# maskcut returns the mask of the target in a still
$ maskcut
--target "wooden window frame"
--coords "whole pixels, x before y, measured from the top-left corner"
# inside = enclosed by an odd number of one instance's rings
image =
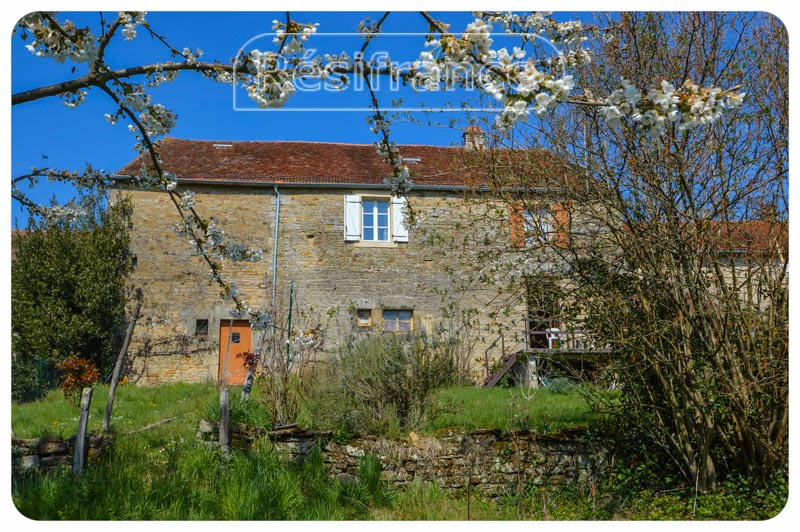
[[[361,196],[361,241],[368,243],[382,243],[384,244],[393,242],[392,221],[392,202],[390,196]],[[372,229],[374,238],[370,239],[365,238],[365,233],[368,226],[364,223],[366,214],[373,216],[373,224],[368,228]],[[382,226],[378,224],[378,216],[383,213],[379,213],[378,203],[386,204],[386,225]],[[366,202],[371,202],[375,204],[373,212],[368,213],[364,206]],[[386,231],[386,239],[378,239],[379,230],[385,227]]]
[[[369,309],[356,309],[356,323],[359,328],[368,328],[372,327],[372,311]],[[367,319],[366,323],[362,323],[362,313],[367,313]]]
[[[344,240],[368,247],[396,247],[396,243],[409,243],[409,229],[406,224],[405,209],[407,202],[406,198],[389,195],[380,195],[368,194],[360,195],[344,195]],[[379,218],[383,213],[379,214],[377,205],[372,206],[374,212],[370,213],[365,210],[365,202],[378,202],[382,204],[387,204],[387,213],[386,225],[379,225]],[[372,224],[366,226],[364,218],[368,214],[373,217]],[[380,229],[385,229],[387,233],[385,239],[378,239]],[[365,238],[365,227],[373,232],[371,239]]]
[[[530,246],[545,242],[551,241],[554,235],[553,211],[548,205],[540,204],[524,207],[521,212],[523,228],[525,237],[524,241],[526,245]]]
[[[414,331],[414,313],[413,309],[385,309],[383,312],[383,332],[395,334],[406,334]],[[400,319],[400,312],[405,312],[409,313],[409,317],[408,321],[409,325],[408,331],[400,330],[400,323],[406,321]],[[397,313],[397,318],[393,320],[387,320],[387,313]],[[390,323],[394,323],[394,327],[391,331],[386,328]]]

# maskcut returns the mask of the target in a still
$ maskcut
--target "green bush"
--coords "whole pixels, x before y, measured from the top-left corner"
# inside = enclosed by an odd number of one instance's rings
[[[325,369],[318,371],[315,377],[316,386],[312,393],[312,403],[316,405],[312,417],[324,425],[338,427],[346,433],[368,433],[391,434],[419,426],[432,412],[432,391],[451,382],[453,375],[453,343],[420,333],[409,335],[375,335],[343,347],[333,354]]]
[[[578,389],[578,384],[569,378],[563,377],[558,377],[549,381],[546,386],[549,392],[553,394],[569,394],[574,392]]]
[[[11,287],[12,396],[15,401],[29,401],[42,398],[55,383],[47,371],[55,363],[73,356],[92,361],[102,376],[109,375],[125,335],[125,301],[126,278],[131,270],[128,229],[131,202],[122,200],[107,208],[103,196],[91,195],[82,197],[80,202],[85,214],[77,217],[46,217],[40,220],[29,219],[27,230],[12,237],[13,253]]]

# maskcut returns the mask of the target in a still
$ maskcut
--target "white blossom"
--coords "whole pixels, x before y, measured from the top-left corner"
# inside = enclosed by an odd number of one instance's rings
[[[179,203],[182,209],[187,210],[193,208],[196,204],[196,200],[195,193],[191,191],[187,190],[182,193]]]
[[[121,32],[127,42],[128,41],[133,40],[137,34],[135,24],[125,24]]]

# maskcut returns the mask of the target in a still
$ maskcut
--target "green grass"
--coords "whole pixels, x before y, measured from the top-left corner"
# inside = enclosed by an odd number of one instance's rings
[[[116,432],[114,451],[74,479],[68,472],[12,479],[12,500],[22,514],[34,520],[348,520],[360,519],[405,520],[625,520],[766,519],[779,513],[786,501],[788,484],[782,480],[767,488],[750,488],[745,481],[727,482],[716,492],[695,498],[691,486],[665,492],[638,488],[631,490],[613,476],[595,483],[560,487],[523,486],[520,492],[496,498],[448,492],[433,483],[415,482],[404,488],[390,488],[380,480],[380,466],[373,456],[362,459],[355,483],[342,483],[328,475],[319,452],[314,452],[301,464],[289,462],[264,447],[258,452],[233,451],[230,461],[222,459],[218,451],[207,449],[193,438],[197,420],[213,411],[219,394],[214,386],[179,384],[150,388],[127,386],[119,388],[111,426]],[[542,389],[529,402],[513,389],[448,388],[436,393],[441,414],[425,429],[432,432],[448,427],[513,429],[525,427],[544,432],[595,421],[581,397],[575,393],[554,394]],[[33,437],[45,434],[74,435],[77,425],[77,408],[56,391],[40,402],[12,406],[12,425],[17,436]],[[89,431],[99,432],[108,389],[99,385],[95,390]],[[172,416],[178,420],[141,432],[129,433]],[[241,414],[246,417],[258,415],[252,405]],[[238,390],[231,390],[231,397],[238,397]]]
[[[111,419],[111,429],[115,432],[129,432],[166,419],[176,418],[170,430],[187,434],[195,428],[199,415],[210,401],[218,400],[218,389],[212,385],[178,383],[156,387],[143,387],[124,385],[117,388]],[[22,438],[33,438],[47,434],[69,436],[76,433],[80,408],[65,399],[60,391],[54,389],[42,400],[21,404],[12,404],[12,428],[16,436]],[[94,433],[101,433],[109,386],[97,385],[93,389],[93,395],[90,411],[88,431]]]
[[[193,441],[176,441],[158,449],[141,445],[141,437],[127,437],[117,443],[117,450],[104,461],[86,470],[76,479],[67,473],[32,477],[14,481],[12,489],[12,499],[20,513],[34,520],[287,520],[310,519],[369,519],[372,498],[362,477],[354,484],[343,484],[328,476],[321,458],[312,456],[302,465],[287,463],[269,450],[251,453],[234,451],[229,460],[222,459],[218,451],[209,450]]]
[[[500,388],[455,387],[440,390],[436,393],[437,415],[425,426],[425,431],[432,432],[451,427],[461,427],[469,430],[487,428],[496,428],[504,430],[529,429],[541,433],[545,433],[569,427],[591,425],[597,421],[597,416],[592,415],[585,401],[577,391],[564,394],[554,394],[544,388],[533,391],[526,391],[525,395],[517,388]]]
[[[435,393],[434,417],[423,427],[424,432],[433,433],[444,428],[460,427],[468,430],[491,428],[506,430],[529,429],[544,433],[564,428],[591,424],[597,421],[597,417],[591,414],[583,398],[576,392],[555,395],[544,388],[525,396],[516,388],[500,388],[454,387],[440,390]],[[176,383],[157,387],[141,387],[126,385],[118,387],[111,421],[112,431],[119,433],[130,432],[163,420],[176,418],[166,426],[166,433],[191,434],[199,418],[217,418],[219,410],[218,389],[212,385]],[[67,401],[58,390],[50,392],[43,400],[22,404],[12,404],[12,427],[16,437],[31,438],[49,434],[69,436],[76,432],[80,408]],[[251,401],[241,405],[238,388],[231,388],[231,414],[233,422],[242,421],[252,426],[266,427],[268,423],[266,410],[261,403],[262,393],[255,389]],[[108,392],[108,386],[95,385],[89,421],[89,432],[101,432]],[[319,429],[337,429],[311,422],[312,426]],[[308,421],[308,408],[303,408],[304,416],[301,421]]]

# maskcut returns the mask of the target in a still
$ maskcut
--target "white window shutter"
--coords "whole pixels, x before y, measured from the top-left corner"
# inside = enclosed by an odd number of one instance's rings
[[[408,229],[405,223],[405,215],[406,197],[392,197],[392,229],[393,237],[395,242],[408,242]]]
[[[344,213],[345,241],[359,241],[361,238],[361,198],[357,195],[346,195],[344,199]]]

